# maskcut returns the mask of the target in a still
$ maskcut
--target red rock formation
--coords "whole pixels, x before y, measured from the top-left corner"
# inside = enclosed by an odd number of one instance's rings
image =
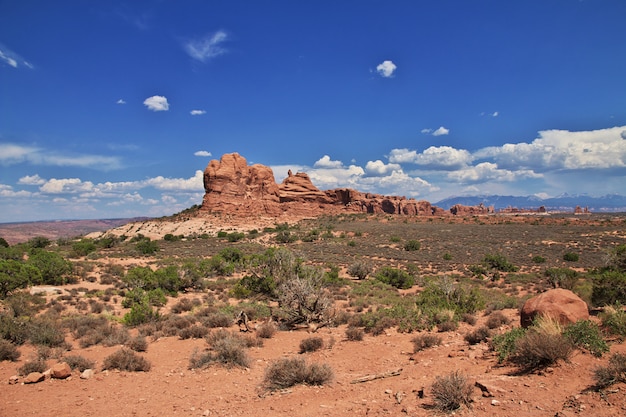
[[[450,208],[450,213],[454,215],[464,216],[469,215],[476,215],[493,214],[495,211],[493,206],[485,206],[482,202],[477,206],[466,206],[459,204],[455,205]]]
[[[268,215],[273,216],[288,212],[297,215],[313,216],[344,211],[417,216],[479,214],[493,214],[493,207],[486,207],[482,205],[475,207],[456,206],[448,212],[425,201],[419,201],[402,197],[359,192],[352,189],[344,188],[322,191],[315,187],[306,173],[292,174],[291,170],[281,184],[276,184],[271,168],[258,164],[248,166],[246,159],[238,154],[224,154],[220,160],[211,160],[204,172],[204,182],[205,194],[202,205],[202,211],[211,213],[220,212],[235,215]]]
[[[572,292],[568,290],[558,288],[549,290],[526,301],[520,313],[520,323],[522,327],[527,327],[531,325],[536,316],[549,316],[557,320],[564,325],[574,323],[579,320],[584,320],[589,319],[588,306],[582,299]]]

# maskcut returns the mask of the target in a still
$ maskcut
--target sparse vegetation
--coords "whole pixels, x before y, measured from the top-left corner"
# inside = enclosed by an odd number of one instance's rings
[[[304,339],[300,342],[299,349],[300,347],[300,353],[314,352],[323,348],[325,343],[321,337],[313,336],[315,337],[308,337]]]
[[[266,370],[264,378],[264,385],[267,390],[275,390],[284,389],[298,384],[317,385],[322,385],[329,382],[333,377],[333,372],[329,365],[325,364],[313,363],[309,364],[304,358],[297,357],[295,358],[285,358],[277,360],[270,364]]]
[[[610,358],[607,366],[599,366],[594,371],[594,378],[597,389],[604,389],[616,383],[626,383],[626,355],[618,353],[614,353]]]
[[[121,371],[137,372],[141,371],[146,372],[151,369],[151,363],[145,358],[133,351],[127,348],[121,348],[112,354],[106,357],[103,362],[102,370],[117,369]]]
[[[462,406],[471,406],[473,387],[467,377],[458,371],[446,375],[437,377],[431,387],[431,391],[436,408],[442,411],[449,412],[459,409]]]
[[[413,346],[413,352],[415,353],[441,344],[442,340],[440,336],[427,333],[423,333],[416,336],[411,339]]]

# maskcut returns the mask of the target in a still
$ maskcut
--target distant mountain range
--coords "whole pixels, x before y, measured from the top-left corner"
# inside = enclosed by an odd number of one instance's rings
[[[496,211],[510,207],[521,209],[536,209],[543,205],[549,211],[573,211],[577,205],[583,208],[587,207],[592,212],[626,212],[626,196],[614,194],[598,197],[594,197],[587,195],[574,195],[564,194],[557,197],[543,199],[536,196],[510,196],[494,195],[472,196],[456,196],[450,197],[435,203],[436,206],[447,209],[457,204],[461,204],[467,206],[474,206],[482,203],[486,206],[494,206]]]

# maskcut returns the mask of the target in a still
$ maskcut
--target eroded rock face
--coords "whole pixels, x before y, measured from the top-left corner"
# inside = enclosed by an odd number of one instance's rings
[[[258,164],[248,166],[246,159],[236,153],[222,155],[220,160],[211,160],[204,172],[204,183],[205,193],[201,211],[212,213],[223,213],[246,216],[263,215],[273,216],[288,213],[295,215],[308,216],[344,212],[358,212],[415,216],[424,216],[457,214],[484,214],[493,213],[493,208],[480,207],[476,209],[459,206],[449,212],[432,205],[427,201],[419,201],[398,196],[387,196],[369,193],[363,193],[352,189],[344,188],[321,191],[312,182],[307,174],[301,172],[294,174],[290,171],[281,184],[276,184],[273,172],[269,167]]]
[[[486,206],[482,203],[478,204],[480,205],[474,206],[466,206],[459,204],[455,205],[450,208],[450,213],[454,215],[464,216],[471,215],[476,215],[493,214],[495,211],[493,206]]]
[[[572,292],[568,290],[558,288],[549,290],[526,301],[520,313],[520,323],[522,327],[527,327],[531,325],[535,317],[540,316],[549,316],[557,320],[564,325],[574,323],[580,320],[587,320],[589,317],[588,306],[582,299]]]

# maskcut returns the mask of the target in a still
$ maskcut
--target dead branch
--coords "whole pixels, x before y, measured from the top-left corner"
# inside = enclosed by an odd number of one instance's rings
[[[351,384],[361,383],[371,381],[373,380],[386,378],[400,375],[402,368],[398,368],[400,369],[393,370],[378,374],[373,374],[358,378],[351,381]]]

